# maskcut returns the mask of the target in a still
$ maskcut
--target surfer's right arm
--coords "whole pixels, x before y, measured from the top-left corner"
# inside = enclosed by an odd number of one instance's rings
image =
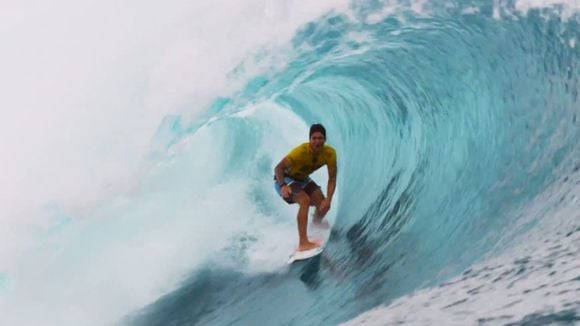
[[[275,172],[276,180],[281,187],[281,193],[285,199],[286,198],[289,197],[291,193],[291,188],[285,183],[284,178],[284,171],[285,171],[291,167],[291,161],[286,157],[284,157],[278,164],[275,168]]]

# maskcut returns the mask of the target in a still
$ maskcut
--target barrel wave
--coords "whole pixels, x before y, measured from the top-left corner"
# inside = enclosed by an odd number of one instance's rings
[[[215,97],[203,115],[191,120],[179,114],[164,116],[152,139],[138,191],[120,204],[113,197],[95,209],[95,215],[123,215],[121,220],[102,222],[97,231],[74,232],[69,244],[85,243],[84,235],[109,244],[148,242],[153,256],[170,253],[183,259],[178,273],[154,274],[157,278],[172,280],[160,294],[124,313],[117,323],[135,325],[246,325],[429,324],[533,324],[580,321],[580,120],[580,54],[577,44],[580,37],[580,9],[565,1],[354,1],[345,9],[326,12],[323,16],[299,27],[288,44],[254,51],[228,73],[227,79],[243,84],[230,96]],[[279,199],[272,186],[273,167],[293,146],[306,141],[311,123],[321,123],[327,128],[327,141],[338,153],[338,183],[330,214],[332,233],[323,254],[306,262],[286,265],[286,259],[297,241],[296,209]],[[324,168],[312,175],[325,191],[327,176]],[[128,248],[115,261],[134,255]]]
[[[386,312],[372,318],[390,322],[387,305],[395,299],[421,289],[433,287],[470,270],[470,266],[504,255],[515,257],[502,265],[522,265],[520,259],[535,261],[521,247],[546,247],[567,237],[569,253],[578,259],[579,213],[562,214],[563,207],[578,207],[578,127],[579,53],[575,45],[580,31],[576,15],[563,19],[563,6],[532,9],[523,13],[510,4],[499,7],[487,2],[446,6],[438,2],[422,6],[420,11],[405,5],[386,11],[383,3],[355,4],[351,15],[331,14],[302,28],[292,40],[292,57],[283,69],[256,77],[237,98],[224,100],[207,118],[225,141],[222,145],[229,158],[225,169],[233,174],[250,173],[252,182],[262,185],[249,190],[256,206],[268,216],[282,204],[270,195],[272,167],[278,158],[263,149],[273,147],[290,148],[292,139],[303,137],[310,123],[320,122],[327,126],[328,140],[339,152],[339,186],[331,242],[321,258],[281,271],[245,275],[237,269],[209,266],[189,279],[186,285],[151,305],[139,321],[154,324],[256,324],[267,319],[279,325],[335,324],[347,321],[373,307],[386,303]],[[561,296],[547,317],[535,305],[521,316],[504,314],[505,322],[543,318],[559,318],[564,310],[564,320],[578,320],[578,302]],[[542,282],[548,285],[566,281],[577,295],[577,274],[575,283],[554,273]],[[517,271],[504,266],[503,278],[517,280]],[[481,317],[490,317],[473,312],[463,317],[474,322]],[[443,294],[436,301],[454,303]],[[500,286],[489,296],[502,296]],[[541,241],[531,235],[546,233]],[[287,129],[300,135],[287,137]],[[550,265],[559,265],[557,255]]]

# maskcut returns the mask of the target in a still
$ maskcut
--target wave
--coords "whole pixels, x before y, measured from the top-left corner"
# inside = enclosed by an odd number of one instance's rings
[[[244,85],[236,92],[215,98],[201,115],[164,114],[151,142],[152,147],[128,193],[110,196],[89,211],[90,222],[68,222],[57,233],[58,243],[45,252],[64,248],[54,270],[73,264],[72,270],[81,272],[97,258],[110,263],[105,276],[122,266],[133,265],[117,282],[131,290],[151,280],[157,286],[113,315],[126,314],[123,324],[255,324],[268,320],[274,324],[339,324],[381,304],[387,306],[359,317],[385,323],[397,320],[420,323],[452,322],[444,312],[461,310],[464,302],[500,301],[506,292],[523,303],[524,313],[510,315],[505,321],[526,321],[553,311],[555,320],[575,308],[573,298],[561,291],[574,291],[573,272],[557,264],[576,260],[553,254],[562,246],[577,247],[580,224],[578,213],[578,127],[579,53],[576,46],[580,29],[576,8],[566,3],[546,3],[482,1],[460,2],[352,2],[349,8],[332,11],[300,27],[287,44],[255,51],[230,70],[227,77],[234,85]],[[285,266],[285,258],[296,241],[295,207],[284,205],[272,190],[272,168],[291,147],[307,139],[307,126],[318,121],[327,127],[328,143],[337,149],[339,166],[337,195],[330,216],[333,226],[329,244],[321,256],[304,264]],[[541,278],[548,288],[558,283],[559,293],[551,293],[549,308],[525,299],[527,287],[508,292],[523,275],[530,279]],[[472,291],[461,297],[454,294],[468,282],[470,289],[481,287],[490,279],[480,275],[487,273],[505,279],[489,291]],[[496,320],[502,306],[478,314],[475,302],[462,317],[468,320]],[[404,315],[427,309],[429,319],[415,320]],[[312,177],[325,189],[326,175],[321,170]],[[78,291],[96,273],[86,273],[78,282]],[[426,309],[424,304],[436,298],[442,303]],[[549,277],[537,266],[551,264]],[[82,263],[70,263],[75,255],[82,255]],[[541,252],[544,259],[535,259],[531,249]],[[103,256],[95,243],[104,244]],[[576,258],[579,250],[565,251]]]

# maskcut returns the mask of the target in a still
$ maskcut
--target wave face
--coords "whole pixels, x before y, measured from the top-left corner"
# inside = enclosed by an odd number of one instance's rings
[[[153,261],[134,259],[134,254],[147,255],[135,248],[145,243],[153,258],[175,255],[171,271],[162,270],[153,276],[167,281],[159,295],[125,313],[121,323],[144,325],[256,325],[265,321],[274,325],[331,325],[347,322],[375,306],[387,306],[360,317],[380,325],[394,322],[441,324],[457,321],[448,316],[459,313],[458,321],[546,322],[580,320],[577,270],[580,259],[580,127],[580,83],[579,20],[574,7],[565,3],[467,1],[356,1],[347,9],[332,11],[299,28],[288,45],[256,52],[228,73],[229,79],[253,75],[236,94],[217,98],[206,113],[190,121],[182,115],[166,115],[160,123],[137,190],[120,203],[113,197],[89,213],[95,216],[124,216],[116,220],[103,219],[78,229],[68,226],[67,245],[102,242],[113,251],[120,243],[127,246],[113,261],[121,267],[126,257],[131,264],[159,269]],[[272,190],[273,167],[294,145],[307,140],[307,127],[318,121],[327,127],[328,143],[337,149],[339,164],[338,189],[329,218],[333,224],[330,241],[323,255],[307,262],[285,266],[285,259],[296,241],[295,206],[286,206]],[[135,277],[128,272],[118,283],[137,287],[141,283],[124,282]],[[326,186],[326,171],[318,171],[313,179]],[[499,302],[489,310],[478,310],[478,302]],[[67,252],[58,264],[70,262],[79,252]],[[267,66],[257,74],[249,68],[258,62]],[[531,292],[548,301],[526,300]],[[85,244],[82,250],[98,250]],[[431,319],[412,319],[427,314]]]

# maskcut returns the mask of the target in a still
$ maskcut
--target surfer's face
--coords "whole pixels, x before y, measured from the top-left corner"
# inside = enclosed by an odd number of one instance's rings
[[[325,138],[321,132],[313,132],[310,138],[310,145],[314,152],[320,152],[325,142]]]

